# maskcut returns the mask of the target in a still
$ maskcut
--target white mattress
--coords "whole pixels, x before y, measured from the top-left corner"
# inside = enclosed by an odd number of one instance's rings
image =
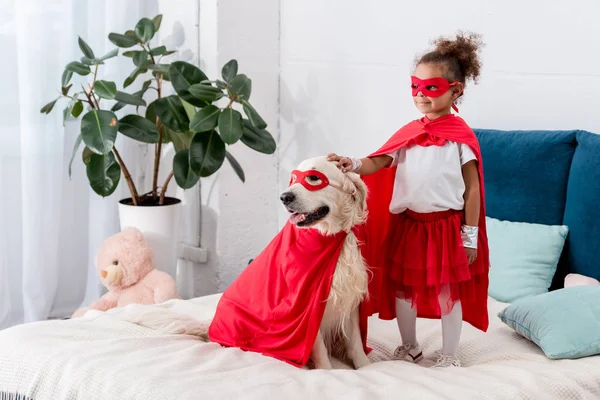
[[[92,400],[97,399],[286,399],[433,399],[600,399],[600,357],[571,360],[552,361],[546,358],[538,347],[519,336],[499,321],[495,314],[506,305],[489,300],[491,322],[489,331],[484,334],[468,325],[464,326],[459,355],[465,367],[435,370],[404,362],[387,361],[399,340],[395,321],[381,321],[372,317],[370,325],[369,345],[375,349],[368,357],[375,363],[356,372],[336,363],[339,369],[328,371],[299,369],[265,356],[236,349],[221,348],[218,344],[201,342],[189,336],[167,335],[119,320],[111,313],[93,312],[78,320],[43,322],[19,326],[0,332],[0,393],[18,393],[37,400],[78,399]],[[218,299],[217,295],[185,301],[175,300],[159,306],[171,311],[192,315],[200,319],[212,317]],[[440,320],[418,320],[418,335],[428,358],[441,347]]]

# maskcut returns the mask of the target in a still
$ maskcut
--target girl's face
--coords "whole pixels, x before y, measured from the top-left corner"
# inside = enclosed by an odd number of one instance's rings
[[[448,91],[440,96],[434,97],[426,96],[420,89],[413,98],[414,103],[421,113],[425,114],[431,120],[444,115],[449,114],[452,105],[462,92],[463,88],[463,84],[459,82],[450,87]],[[414,76],[422,80],[442,77],[444,71],[442,65],[427,63],[422,63],[417,66],[415,70]],[[431,91],[439,90],[436,86],[428,86],[427,89]]]

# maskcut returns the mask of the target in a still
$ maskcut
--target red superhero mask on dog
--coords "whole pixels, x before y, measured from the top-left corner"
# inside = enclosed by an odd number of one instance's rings
[[[315,191],[323,189],[328,186],[332,187],[343,192],[353,195],[355,194],[355,189],[348,191],[343,189],[343,187],[333,183],[328,179],[326,175],[321,172],[317,170],[308,170],[306,171],[292,170],[290,181],[288,187],[296,183],[300,184],[305,188],[310,191]]]
[[[305,171],[293,170],[291,174],[291,177],[289,185],[290,186],[296,183],[300,183],[303,187],[310,191],[315,191],[320,190],[330,185],[329,179],[322,172],[315,170],[309,170]],[[319,179],[321,183],[317,183]]]

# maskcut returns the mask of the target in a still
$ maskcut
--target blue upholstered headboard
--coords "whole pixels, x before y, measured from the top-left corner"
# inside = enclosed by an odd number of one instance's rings
[[[600,203],[600,136],[586,131],[507,131],[475,129],[481,146],[486,194],[486,210],[488,216],[504,220],[558,225],[563,223],[569,227],[569,233],[552,288],[562,287],[565,275],[569,272],[579,273],[600,279]]]

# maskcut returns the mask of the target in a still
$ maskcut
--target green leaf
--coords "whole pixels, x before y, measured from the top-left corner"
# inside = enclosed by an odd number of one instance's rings
[[[226,63],[222,69],[222,75],[223,79],[227,82],[229,82],[237,75],[238,69],[238,64],[236,60],[232,59],[227,64]]]
[[[195,174],[191,168],[189,160],[189,149],[183,149],[175,154],[173,161],[173,171],[176,182],[181,189],[189,189],[193,187],[199,180],[199,176]]]
[[[194,116],[191,120],[189,126],[190,130],[197,132],[204,132],[212,130],[217,127],[219,115],[221,110],[217,107],[213,105],[209,105],[200,109]]]
[[[155,124],[156,124],[156,119],[157,117],[155,111],[155,103],[153,102],[146,107],[145,118],[149,120],[151,122]]]
[[[95,153],[105,155],[111,151],[115,142],[118,130],[118,123],[116,115],[110,111],[93,109],[84,115],[81,122],[81,133],[83,140],[87,147]]]
[[[126,93],[125,92],[117,91],[115,95],[115,100],[126,104],[133,105],[142,106],[146,106],[146,102],[140,97],[136,96]]]
[[[178,131],[188,131],[190,122],[183,106],[178,96],[174,95],[170,96],[161,98],[154,101],[154,110],[161,122],[169,128]]]
[[[111,42],[117,46],[123,48],[128,48],[133,46],[137,44],[137,40],[134,38],[128,35],[124,35],[115,33],[110,33],[108,37]]]
[[[91,59],[87,57],[81,57],[80,61],[81,61],[82,64],[89,66],[99,64],[104,64],[104,62],[100,60],[95,59]]]
[[[111,111],[116,112],[120,110],[126,106],[127,106],[127,104],[122,102],[117,102],[111,107]]]
[[[192,140],[195,134],[194,132],[188,131],[184,132],[180,132],[169,129],[165,127],[166,132],[166,136],[168,136],[168,139],[172,142],[176,152],[178,152],[184,149],[189,149],[191,145]]]
[[[266,154],[273,154],[276,149],[276,143],[274,139],[269,132],[263,129],[258,129],[251,124],[248,120],[244,119],[243,121],[244,129],[241,141],[249,147],[256,151]]]
[[[67,64],[66,68],[67,70],[82,76],[85,76],[91,73],[89,66],[87,66],[82,63],[75,61],[68,64]]]
[[[104,61],[111,58],[116,57],[118,54],[118,48],[115,48],[115,49],[106,54],[99,59],[99,60]]]
[[[89,162],[86,166],[86,172],[90,185],[94,191],[102,197],[106,197],[112,194],[118,186],[121,174],[121,169],[115,158],[113,152],[103,155],[93,154],[91,157]]]
[[[190,148],[190,165],[195,174],[201,177],[206,177],[211,175],[217,171],[221,166],[225,158],[225,144],[214,130],[209,132],[197,133],[193,139]]]
[[[219,89],[224,90],[228,88],[227,82],[226,84],[225,82],[218,80],[216,80],[216,85]]]
[[[155,16],[152,20],[153,23],[155,28],[155,31],[158,31],[160,28],[162,20],[162,14],[158,14],[160,15]]]
[[[245,182],[245,175],[243,170],[241,166],[237,160],[228,151],[227,150],[225,155],[228,161],[234,170],[234,171],[239,178],[244,184]]]
[[[182,61],[175,61],[169,68],[169,76],[174,89],[181,98],[191,104],[197,107],[205,107],[208,103],[194,97],[189,91],[190,86],[201,82],[208,79],[204,73],[200,69],[193,65]]]
[[[241,101],[242,99],[249,100],[251,92],[251,80],[247,76],[243,74],[239,74],[234,77],[229,83],[229,91],[238,97],[235,101]]]
[[[92,50],[88,44],[80,37],[78,37],[78,41],[79,47],[86,58],[93,59],[95,58],[95,56]]]
[[[188,90],[194,97],[200,100],[210,103],[214,101],[218,100],[224,96],[223,92],[219,89],[210,85],[200,83],[202,84],[195,84],[190,86]]]
[[[218,126],[220,135],[222,139],[225,143],[230,145],[235,143],[242,137],[243,131],[242,115],[237,111],[231,108],[227,108],[220,113],[218,120]]]
[[[147,119],[138,115],[131,114],[124,117],[119,120],[119,132],[135,140],[145,143],[158,143],[159,139],[159,132],[155,124],[151,122]]]
[[[63,72],[61,81],[62,85],[60,86],[65,87],[69,84],[69,83],[72,77],[73,73],[72,71],[65,69]]]
[[[114,99],[117,91],[117,87],[115,83],[110,81],[98,80],[94,85],[93,89],[96,94],[101,98],[110,100]]]
[[[144,51],[135,52],[137,53],[133,55],[133,62],[137,67],[144,66],[144,65],[150,63],[150,56],[148,52]]]
[[[243,109],[246,115],[250,121],[256,128],[261,129],[265,129],[268,125],[256,111],[248,101],[242,99]]]
[[[125,33],[125,35],[130,37],[134,39],[136,42],[137,43],[141,43],[141,42],[136,33],[132,30],[127,30]]]
[[[165,54],[167,51],[166,47],[165,46],[161,46],[153,49],[151,49],[150,54],[153,56],[157,56]]]
[[[187,115],[190,120],[193,118],[197,111],[196,110],[194,106],[184,100],[182,100],[180,99],[181,102]]]
[[[144,68],[137,67],[130,75],[130,76],[125,79],[123,86],[126,88],[132,84],[137,78],[140,75],[146,72],[147,72],[147,70],[144,66]]]
[[[122,55],[126,57],[130,57],[130,58],[134,56],[135,54],[140,53],[143,51],[141,50],[130,50],[122,53]]]
[[[40,109],[40,113],[43,113],[48,114],[51,112],[59,98],[58,98],[54,100],[45,105]]]
[[[172,50],[170,51],[166,51],[163,55],[162,53],[163,57],[166,56],[173,54],[174,54],[177,52]]]
[[[76,100],[71,100],[67,105],[63,111],[63,127],[66,122],[71,114],[73,108],[76,102]]]
[[[151,65],[147,65],[146,67],[151,70],[163,73],[168,73],[169,71],[170,65],[168,64],[149,64]]]
[[[92,152],[89,148],[85,147],[84,146],[84,150],[82,152],[82,163],[83,161],[84,165],[88,165],[92,157],[95,153]]]
[[[153,81],[154,80],[146,80],[142,85],[142,92],[144,93],[148,90],[151,85]]]
[[[84,106],[83,108],[83,104],[81,101],[77,101],[74,105],[72,111],[71,110],[71,114],[74,118],[78,118],[78,116],[83,112]]]
[[[71,178],[72,172],[72,164],[75,157],[77,153],[79,148],[82,141],[82,137],[80,133],[77,138],[73,149],[71,158],[69,164],[68,170],[69,178]]]
[[[67,96],[69,91],[72,86],[72,84],[67,85],[69,86],[63,87],[61,88],[61,92],[63,96]]]
[[[156,28],[152,20],[146,18],[142,18],[137,24],[135,28],[135,32],[137,36],[141,41],[142,43],[146,43],[152,39],[156,32]]]

